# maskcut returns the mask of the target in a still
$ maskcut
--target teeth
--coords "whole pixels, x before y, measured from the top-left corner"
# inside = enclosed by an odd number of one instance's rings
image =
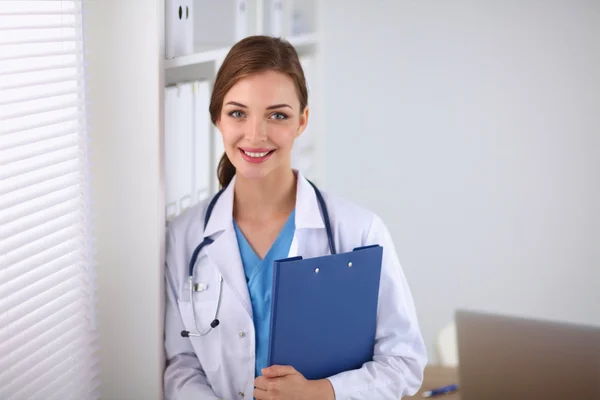
[[[245,154],[249,156],[254,158],[258,158],[266,156],[269,152],[263,152],[259,153],[251,152],[244,151]]]

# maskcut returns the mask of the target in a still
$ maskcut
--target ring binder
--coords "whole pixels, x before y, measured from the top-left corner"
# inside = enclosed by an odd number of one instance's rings
[[[344,371],[359,368],[365,363],[372,360],[374,350],[377,309],[383,247],[375,244],[356,248],[349,252],[305,259],[300,256],[275,261],[273,267],[273,278],[269,364],[291,365],[307,379],[323,379]]]

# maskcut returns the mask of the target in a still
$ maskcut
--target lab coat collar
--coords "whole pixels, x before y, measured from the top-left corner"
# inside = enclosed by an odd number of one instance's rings
[[[233,225],[233,207],[235,176],[222,193],[215,205],[204,234],[205,238],[219,233],[214,239],[214,243],[207,247],[207,256],[220,271],[223,278],[237,294],[248,314],[252,319],[252,308],[241,258],[239,251],[232,251],[231,245],[238,242]],[[301,173],[294,171],[297,176],[296,211],[295,218],[296,230],[306,228],[324,228],[324,223],[322,219],[316,195],[314,189]],[[290,257],[298,255],[302,248],[302,243],[298,241],[298,237],[295,233],[289,252]]]
[[[205,230],[204,235],[206,237],[211,236],[216,233],[228,230],[229,229],[233,229],[233,207],[234,193],[235,175],[230,183],[224,190],[214,206],[213,210]]]
[[[325,227],[316,194],[312,186],[302,174],[298,170],[293,170],[297,177],[296,207],[295,220],[296,229],[302,229],[306,228],[321,229]],[[204,236],[210,236],[216,233],[228,230],[233,228],[233,210],[234,188],[236,178],[234,174],[234,178],[226,188],[216,203],[205,231]]]
[[[305,177],[299,172],[295,171],[297,174],[296,212],[295,219],[295,225],[297,229],[310,228],[317,229],[321,229],[325,227],[315,190]]]

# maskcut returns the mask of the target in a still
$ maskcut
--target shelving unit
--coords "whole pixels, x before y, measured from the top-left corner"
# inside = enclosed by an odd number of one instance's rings
[[[292,167],[298,169],[316,183],[321,182],[320,161],[320,151],[322,140],[322,131],[320,121],[322,98],[319,88],[319,40],[317,14],[318,0],[220,0],[228,4],[216,12],[215,19],[229,11],[232,4],[239,5],[243,3],[249,18],[253,18],[252,22],[244,21],[243,26],[253,27],[244,37],[254,34],[269,34],[269,23],[279,26],[283,37],[295,47],[302,61],[309,88],[309,99],[310,115],[309,124],[303,136],[298,141],[292,153]],[[191,35],[194,39],[193,47],[188,44],[186,48],[193,48],[193,52],[164,60],[164,82],[166,87],[197,81],[208,81],[211,92],[217,73],[224,59],[234,43],[217,44],[198,41],[197,33]],[[223,151],[221,135],[211,123],[208,131],[210,147],[208,159],[211,179],[209,189],[205,192],[208,197],[219,190],[216,174],[217,166]],[[166,182],[188,172],[179,170],[166,158],[164,168]],[[280,16],[291,20],[273,24],[269,8],[278,3],[282,10]],[[304,19],[302,29],[294,28],[291,18],[296,13],[296,9],[301,11]],[[199,9],[197,5],[205,5],[206,0],[195,0],[191,18],[204,11]],[[231,30],[235,30],[235,21],[221,21],[225,26],[229,25]],[[226,32],[219,26],[219,35],[228,37],[235,35]],[[200,116],[203,121],[209,115],[206,109],[206,115]],[[210,18],[203,14],[204,22]],[[164,105],[161,111],[164,120]],[[169,140],[170,135],[166,135],[164,140]],[[166,8],[171,2],[166,1]],[[165,39],[165,47],[169,39]],[[203,199],[195,199],[194,203]],[[232,18],[238,18],[232,14]]]
[[[216,45],[214,46],[200,46],[196,48],[193,54],[173,58],[164,60],[165,70],[174,69],[194,65],[213,62],[218,62],[224,58],[232,46],[222,46]],[[316,53],[316,48],[318,41],[316,33],[310,33],[286,38],[300,53]]]

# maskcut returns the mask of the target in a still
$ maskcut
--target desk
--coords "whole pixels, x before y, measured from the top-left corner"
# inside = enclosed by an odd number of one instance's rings
[[[421,388],[415,396],[402,398],[405,399],[425,399],[420,395],[424,392],[439,387],[457,383],[457,368],[434,366],[427,366],[424,371],[424,380]],[[432,397],[431,399],[448,400],[460,400],[460,388],[459,391],[447,394]]]

